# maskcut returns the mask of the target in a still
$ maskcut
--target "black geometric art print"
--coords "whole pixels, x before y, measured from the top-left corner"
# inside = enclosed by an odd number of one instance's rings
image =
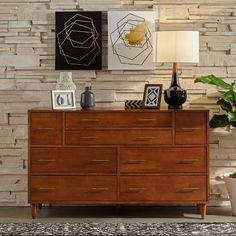
[[[101,69],[102,65],[102,50],[101,29],[102,27],[101,12],[94,12],[79,11],[75,12],[56,12],[56,53],[55,70],[88,70]]]
[[[109,22],[109,46],[110,48],[108,65],[109,69],[153,69],[153,55],[152,34],[154,26],[154,18],[152,12],[124,12],[119,12],[109,12],[108,18]],[[142,17],[142,13],[144,16],[149,15],[149,19]],[[117,13],[121,17],[117,18]]]

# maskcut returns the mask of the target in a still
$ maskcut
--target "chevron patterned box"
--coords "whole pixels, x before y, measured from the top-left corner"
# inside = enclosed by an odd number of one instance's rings
[[[139,109],[143,107],[143,101],[141,100],[126,100],[125,103],[125,109]]]

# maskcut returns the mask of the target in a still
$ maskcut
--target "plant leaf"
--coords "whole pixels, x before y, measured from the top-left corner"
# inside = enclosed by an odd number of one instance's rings
[[[221,93],[223,98],[227,101],[234,104],[236,103],[236,93],[232,90],[230,90],[224,93]]]
[[[210,126],[211,128],[224,127],[230,124],[229,120],[227,115],[223,114],[225,115],[214,115],[210,121]]]
[[[230,112],[228,111],[232,111],[232,107],[231,103],[223,99],[219,99],[221,100],[218,100],[217,104],[225,111]]]
[[[231,122],[236,122],[236,112],[228,112],[228,120]]]
[[[233,89],[233,86],[231,84],[227,83],[221,79],[213,75],[209,75],[205,76],[201,76],[203,77],[196,78],[194,82],[197,83],[199,82],[207,84],[211,84],[216,86],[222,89],[227,90]]]

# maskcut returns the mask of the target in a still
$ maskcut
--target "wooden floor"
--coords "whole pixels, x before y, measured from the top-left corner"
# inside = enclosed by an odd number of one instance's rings
[[[44,206],[39,212],[37,220],[31,220],[31,211],[29,207],[0,207],[0,222],[99,222],[113,223],[126,222],[145,222],[149,223],[160,222],[236,222],[236,217],[232,215],[230,207],[208,207],[206,220],[202,220],[196,207],[155,207],[151,206],[145,207],[121,207],[120,209],[110,206],[99,207],[95,206],[94,207],[90,206],[86,207],[82,206]]]

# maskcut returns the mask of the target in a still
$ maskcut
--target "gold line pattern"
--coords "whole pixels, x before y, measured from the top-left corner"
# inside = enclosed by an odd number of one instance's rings
[[[100,52],[101,48],[97,41],[99,35],[93,22],[93,19],[77,13],[72,17],[64,23],[64,28],[56,35],[60,54],[63,55],[68,65],[72,65],[89,66]],[[79,36],[76,34],[81,34],[81,40],[76,39],[71,36]],[[76,57],[70,53],[72,49],[75,55],[75,50],[78,50],[78,54],[76,51]],[[90,62],[87,63],[83,62],[84,58],[85,59]],[[70,49],[67,48],[69,44]],[[83,41],[82,38],[86,38]]]

